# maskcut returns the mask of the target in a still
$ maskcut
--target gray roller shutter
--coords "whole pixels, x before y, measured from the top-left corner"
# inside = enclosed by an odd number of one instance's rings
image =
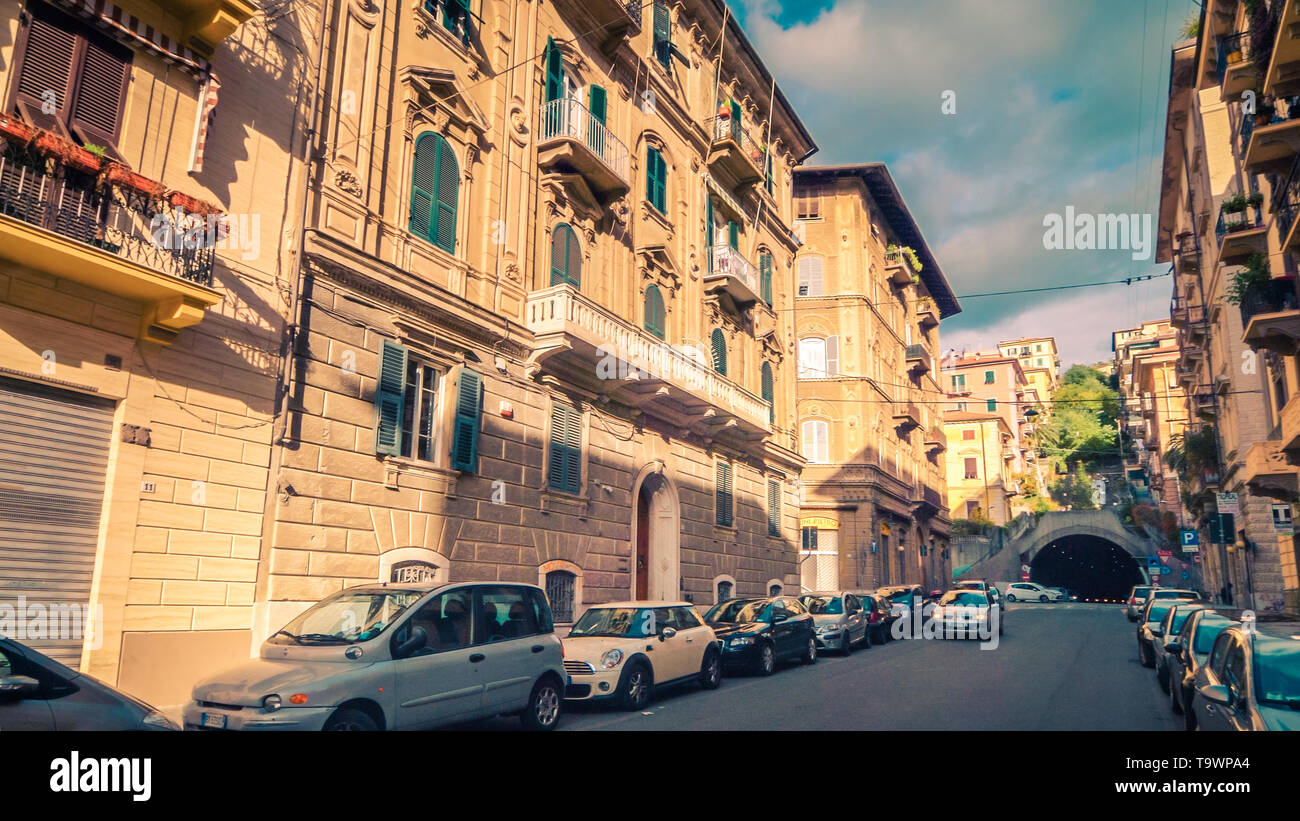
[[[69,611],[83,616],[89,603],[114,412],[114,403],[0,377],[0,602],[17,607],[20,595],[31,605],[75,606]],[[80,660],[82,641],[76,638],[27,639],[23,643],[75,668]]]

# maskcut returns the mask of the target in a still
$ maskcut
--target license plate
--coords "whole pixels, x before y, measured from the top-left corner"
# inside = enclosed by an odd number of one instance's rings
[[[218,729],[225,729],[227,725],[227,716],[218,714],[201,713],[201,726]]]

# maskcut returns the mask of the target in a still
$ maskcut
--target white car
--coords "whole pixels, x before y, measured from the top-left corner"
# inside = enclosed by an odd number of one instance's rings
[[[1007,602],[1026,601],[1035,601],[1046,603],[1059,601],[1063,598],[1062,594],[1038,584],[1030,582],[1021,582],[1008,585],[1006,592]]]
[[[689,602],[629,601],[601,604],[590,607],[575,624],[563,642],[565,670],[568,678],[564,698],[575,701],[613,699],[628,710],[640,710],[650,701],[655,688],[695,681],[706,689],[717,689],[723,673],[721,651],[714,630],[702,622]]]

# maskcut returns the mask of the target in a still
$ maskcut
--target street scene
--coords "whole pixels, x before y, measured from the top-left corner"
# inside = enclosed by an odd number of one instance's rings
[[[0,0],[0,584],[0,732],[150,731],[129,743],[272,755],[248,734],[438,730],[467,736],[562,739],[577,731],[1100,731],[1159,735],[1171,752],[1192,743],[1189,732],[1300,730],[1300,228],[1300,0],[1059,3],[847,0]],[[51,759],[50,792],[102,791],[100,762],[68,748]],[[1192,785],[1165,777],[1155,789],[1241,792],[1221,772]]]

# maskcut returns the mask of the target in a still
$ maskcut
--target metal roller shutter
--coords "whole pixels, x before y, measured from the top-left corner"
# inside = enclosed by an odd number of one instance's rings
[[[89,603],[114,413],[114,403],[27,383],[0,378],[0,602],[17,607],[20,595],[31,605],[74,605],[83,615]],[[27,639],[24,643],[74,668],[79,664],[82,646],[81,638]]]

